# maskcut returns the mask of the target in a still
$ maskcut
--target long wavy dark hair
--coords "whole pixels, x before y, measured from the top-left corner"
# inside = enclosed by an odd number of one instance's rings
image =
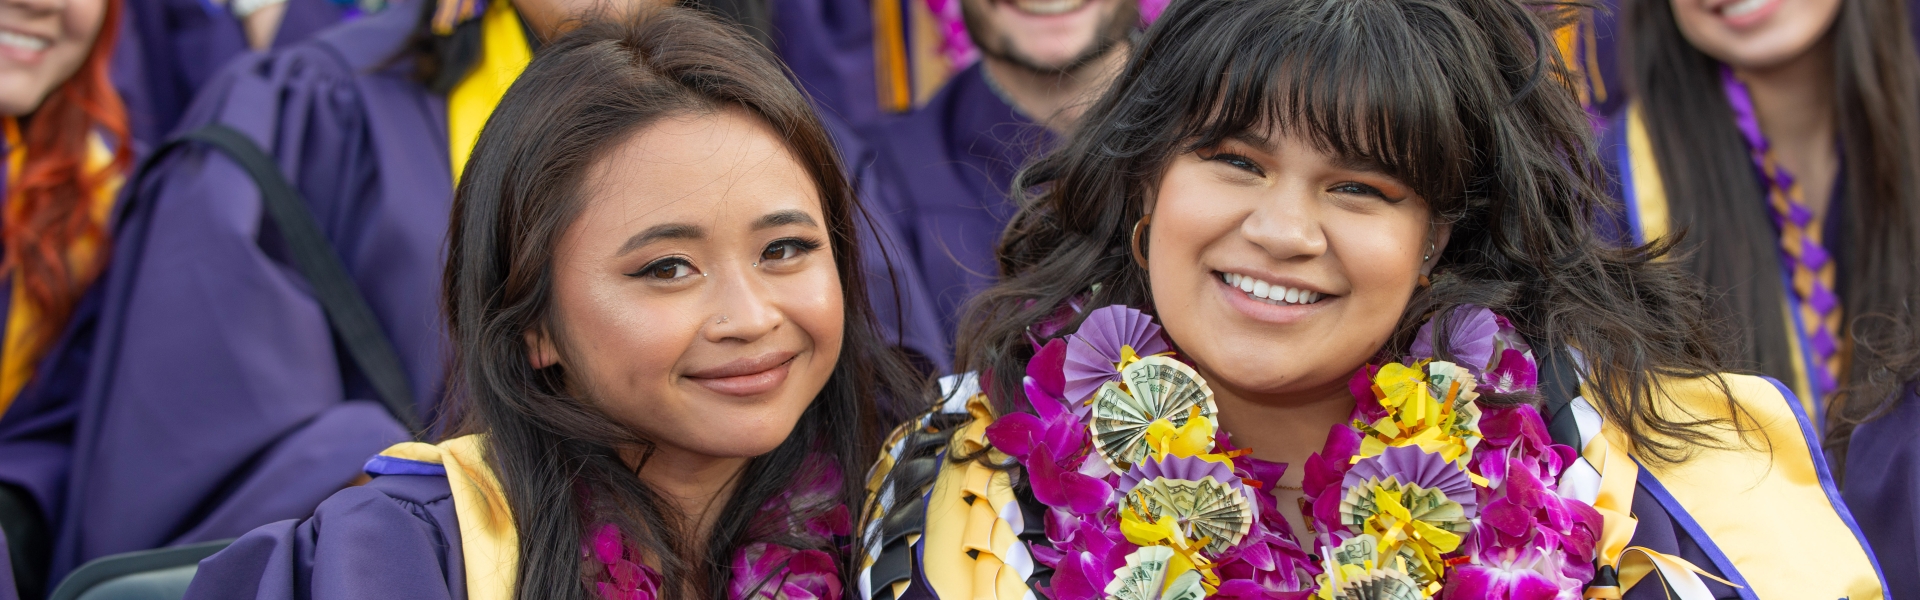
[[[1726,358],[1703,310],[1703,293],[1688,275],[1662,257],[1666,246],[1617,248],[1595,233],[1594,219],[1618,208],[1608,197],[1586,115],[1568,85],[1569,71],[1551,43],[1550,29],[1584,7],[1501,0],[1189,0],[1173,4],[1138,45],[1122,75],[1091,108],[1067,143],[1023,171],[1014,185],[1023,205],[998,248],[1003,281],[976,297],[959,340],[959,366],[984,373],[983,383],[1001,411],[1015,411],[1023,366],[1033,351],[1027,337],[1071,298],[1084,297],[1090,307],[1117,303],[1152,309],[1148,276],[1130,257],[1130,233],[1171,158],[1246,131],[1272,129],[1303,137],[1331,155],[1377,163],[1418,192],[1453,230],[1428,286],[1416,292],[1380,357],[1403,356],[1419,324],[1460,304],[1479,304],[1509,317],[1523,334],[1542,343],[1577,348],[1584,359],[1588,397],[1649,459],[1676,460],[1709,439],[1697,422],[1654,411],[1652,397],[1658,377],[1705,377],[1723,370]]]
[[[453,386],[463,433],[485,433],[484,457],[502,484],[519,539],[518,598],[593,598],[582,576],[599,568],[582,562],[582,535],[595,523],[615,522],[657,565],[668,586],[688,582],[704,597],[726,597],[731,553],[748,542],[771,541],[749,527],[762,504],[806,474],[810,455],[824,455],[845,475],[839,503],[860,506],[864,474],[893,415],[877,413],[878,398],[918,397],[914,377],[885,342],[869,308],[855,235],[859,211],[827,132],[767,50],[733,27],[696,11],[674,8],[652,11],[631,22],[590,22],[549,44],[511,88],[480,135],[472,161],[456,193],[443,295],[455,359]],[[703,540],[689,539],[687,519],[637,477],[615,449],[648,444],[584,398],[573,395],[563,367],[532,368],[523,333],[553,323],[553,250],[581,209],[581,186],[594,162],[642,127],[675,115],[710,113],[738,108],[771,125],[818,187],[845,303],[844,343],[834,371],[789,438],[775,450],[748,462],[712,533]],[[841,573],[852,590],[854,568],[842,558]],[[838,548],[817,548],[842,557]]]
[[[1835,127],[1845,166],[1836,202],[1844,202],[1839,239],[1849,241],[1836,255],[1841,276],[1837,284],[1854,358],[1828,411],[1828,453],[1842,457],[1852,426],[1885,410],[1903,383],[1920,375],[1920,340],[1912,326],[1920,311],[1920,166],[1920,63],[1904,0],[1880,1],[1843,1],[1828,35],[1834,47]],[[1668,197],[1675,231],[1685,231],[1683,264],[1717,292],[1716,306],[1737,328],[1740,365],[1789,381],[1793,376],[1782,278],[1777,235],[1759,182],[1718,76],[1719,62],[1689,44],[1678,29],[1669,0],[1629,1],[1625,7],[1626,53],[1631,94],[1641,106]]]

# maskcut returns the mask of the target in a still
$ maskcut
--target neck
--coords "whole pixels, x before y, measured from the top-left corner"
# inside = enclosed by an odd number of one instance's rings
[[[1088,103],[1098,96],[1117,76],[1124,63],[1126,51],[1125,45],[1117,45],[1102,56],[1075,69],[1061,72],[1042,72],[995,57],[983,57],[983,67],[991,84],[996,85],[1016,110],[1034,119],[1055,133],[1064,134],[1072,127]]]
[[[710,535],[720,515],[737,484],[738,476],[747,463],[748,458],[717,458],[659,446],[642,464],[644,449],[623,450],[622,455],[628,465],[639,465],[638,477],[662,496],[685,519],[684,524],[692,529],[686,532],[695,543],[692,549],[696,554],[704,552],[703,543]]]
[[[1349,418],[1355,402],[1343,379],[1326,386],[1284,396],[1252,396],[1215,384],[1214,389],[1221,427],[1230,433],[1235,447],[1252,449],[1254,457],[1266,461],[1286,463],[1288,467],[1281,481],[1282,485],[1297,486],[1302,476],[1301,467],[1307,457],[1321,450],[1331,428]]]
[[[1782,64],[1762,69],[1735,69],[1736,74],[1746,83],[1753,99],[1756,116],[1777,160],[1799,181],[1804,199],[1817,216],[1824,216],[1839,167],[1839,158],[1836,146],[1836,121],[1833,43],[1830,38],[1824,39],[1807,52]]]

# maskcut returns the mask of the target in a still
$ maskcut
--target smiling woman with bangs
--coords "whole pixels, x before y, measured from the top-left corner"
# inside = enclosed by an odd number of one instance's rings
[[[862,597],[1237,598],[1576,598],[1881,597],[1883,587],[1791,393],[1773,379],[1729,373],[1698,284],[1666,260],[1664,244],[1617,250],[1592,225],[1611,208],[1586,119],[1548,35],[1560,12],[1511,0],[1192,0],[1171,6],[1065,146],[1024,170],[1014,188],[1028,196],[998,249],[1002,281],[973,303],[960,339],[960,375],[944,381],[940,403],[891,443],[867,522]]]

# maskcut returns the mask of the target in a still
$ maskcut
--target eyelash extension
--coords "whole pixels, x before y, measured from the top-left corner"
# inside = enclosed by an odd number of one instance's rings
[[[813,251],[824,247],[825,243],[817,239],[797,237],[777,239],[770,246],[770,248],[773,244],[792,243],[804,251]]]
[[[661,267],[677,264],[683,264],[691,266],[691,262],[682,257],[674,256],[676,257],[667,257],[650,262],[634,272],[626,273],[625,276],[633,278],[639,278]]]

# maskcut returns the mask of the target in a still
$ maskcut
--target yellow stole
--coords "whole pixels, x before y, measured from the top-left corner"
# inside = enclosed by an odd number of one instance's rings
[[[1663,238],[1671,232],[1670,206],[1641,106],[1636,103],[1628,107],[1626,130],[1627,155],[1620,165],[1639,240],[1645,242]],[[1794,328],[1790,302],[1782,302],[1783,323],[1787,323],[1790,360],[1793,369],[1791,387],[1806,415],[1818,415],[1799,334]]]
[[[1023,575],[1009,561],[1030,563],[1031,559],[1006,516],[1019,511],[1008,471],[989,468],[976,460],[957,465],[943,459],[928,500],[924,530],[923,573],[928,584],[943,598],[990,598],[1013,599],[1026,597],[1029,591]],[[972,420],[954,435],[949,452],[973,454],[986,447],[985,431],[995,420],[984,394],[975,394],[966,404]],[[1009,458],[993,450],[989,459],[996,463],[1007,463]],[[896,587],[896,597],[910,584],[911,580]]]
[[[1654,407],[1658,413],[1673,420],[1733,419],[1725,402],[1730,394],[1747,413],[1737,422],[1750,428],[1747,441],[1730,428],[1707,429],[1721,448],[1705,448],[1676,440],[1667,441],[1696,448],[1694,455],[1678,463],[1641,462],[1626,451],[1627,439],[1608,422],[1588,444],[1582,456],[1601,473],[1600,497],[1593,503],[1605,518],[1599,552],[1603,564],[1618,564],[1621,586],[1616,593],[1589,592],[1588,598],[1616,598],[1656,570],[1685,599],[1708,597],[1691,564],[1646,549],[1626,547],[1637,522],[1629,509],[1641,469],[1653,477],[1656,497],[1678,523],[1705,535],[1697,541],[1712,554],[1717,552],[1732,568],[1724,574],[1745,586],[1748,597],[1864,600],[1885,597],[1876,567],[1847,517],[1839,510],[1837,491],[1818,469],[1817,440],[1796,416],[1792,399],[1771,381],[1756,376],[1724,375],[1725,391],[1707,379],[1663,380]]]
[[[3,342],[0,348],[0,415],[4,412],[34,375],[40,357],[28,351],[34,326],[46,326],[39,312],[31,303],[16,274],[11,274],[12,286]],[[26,150],[23,137],[15,119],[9,117],[0,120],[0,125],[4,130],[7,152],[6,161],[7,185],[16,189],[26,160]],[[115,176],[97,192],[90,207],[90,215],[94,222],[105,228],[123,179]],[[114,155],[97,133],[90,136],[85,169],[95,172],[110,168]],[[100,250],[98,242],[82,239],[66,250],[66,259],[69,265],[84,265],[93,263]],[[6,204],[8,211],[17,210],[21,203],[10,201]],[[0,189],[11,199],[12,191]]]
[[[520,19],[508,1],[496,1],[489,4],[481,19],[483,49],[481,59],[450,93],[447,100],[448,135],[452,180],[456,189],[482,128],[508,89],[530,63],[532,52]]]
[[[437,445],[415,442],[397,444],[382,452],[382,456],[440,465],[445,468],[460,532],[468,599],[473,600],[512,600],[517,576],[517,533],[506,500],[492,471],[483,459],[483,435],[469,435],[448,440]]]

